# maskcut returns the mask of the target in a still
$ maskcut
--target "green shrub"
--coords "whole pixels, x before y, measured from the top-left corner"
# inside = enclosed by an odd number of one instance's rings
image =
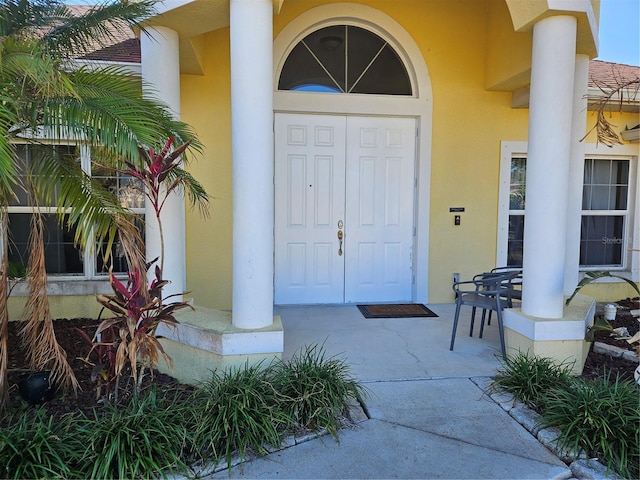
[[[342,360],[327,358],[320,347],[313,346],[297,354],[288,362],[278,361],[266,368],[256,365],[214,373],[211,380],[193,392],[158,392],[153,388],[133,397],[128,404],[108,405],[89,417],[71,415],[61,419],[51,416],[43,409],[29,409],[5,416],[2,420],[0,431],[0,478],[150,478],[188,471],[188,465],[198,459],[219,462],[225,460],[230,467],[233,455],[238,453],[242,460],[250,450],[265,455],[269,446],[280,446],[282,433],[292,430],[325,428],[335,436],[352,399],[361,400],[366,391],[350,375],[348,367]]]
[[[498,369],[497,374],[494,378],[493,387],[499,386],[513,395],[515,400],[523,402],[529,407],[540,413],[544,410],[545,393],[552,388],[564,388],[571,382],[572,378],[571,370],[572,364],[558,363],[551,359],[542,357],[530,356],[525,353],[518,352],[517,354],[508,356],[504,364]]]
[[[204,458],[211,458],[216,461],[226,459],[227,465],[231,466],[233,453],[237,452],[243,460],[248,450],[253,450],[261,454],[267,453],[266,445],[279,446],[281,442],[280,433],[291,421],[278,407],[278,396],[271,381],[270,370],[258,365],[251,366],[247,364],[242,368],[231,368],[222,373],[214,372],[212,379],[197,390],[195,407],[198,411],[199,423],[195,431],[195,441]]]
[[[98,478],[129,478],[150,477],[160,475],[164,476],[171,471],[186,471],[185,457],[193,448],[192,438],[184,420],[191,411],[190,402],[165,394],[159,396],[153,388],[141,394],[133,397],[127,406],[117,407],[110,405],[104,413],[95,413],[95,417],[91,422],[84,459],[85,469],[85,477]]]
[[[297,352],[288,362],[280,361],[274,365],[274,384],[280,395],[281,407],[294,422],[293,428],[308,430],[326,429],[336,438],[341,421],[348,413],[350,402],[354,399],[361,401],[367,392],[351,375],[348,365],[343,361],[334,357],[326,358],[322,348],[314,345]]]
[[[547,393],[546,408],[543,414],[544,426],[560,428],[561,432],[558,442],[559,447],[585,452],[590,456],[599,458],[607,467],[628,478],[640,478],[640,396],[638,388],[632,381],[622,381],[617,378],[612,383],[609,378],[605,377],[592,380],[575,380],[569,388],[554,388]]]
[[[62,419],[50,418],[45,410],[39,408],[35,410],[22,410],[10,415],[3,420],[3,426],[0,430],[0,478],[78,478],[82,476],[78,469],[84,447],[83,441],[87,433],[85,419],[70,415]]]

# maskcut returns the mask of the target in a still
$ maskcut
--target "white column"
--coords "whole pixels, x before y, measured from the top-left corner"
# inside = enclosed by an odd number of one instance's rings
[[[580,54],[576,56],[573,101],[573,114],[571,140],[571,148],[569,174],[569,187],[567,209],[567,237],[565,259],[565,272],[564,295],[571,295],[576,287],[579,280],[579,266],[581,223],[582,201],[585,148],[585,142],[581,141],[585,134],[587,123],[587,96],[588,90],[589,56]]]
[[[147,27],[147,33],[141,33],[141,67],[145,93],[151,97],[155,96],[168,105],[176,119],[180,119],[180,86],[179,41],[177,32],[165,27]],[[164,238],[164,262],[163,277],[171,282],[163,290],[163,297],[183,293],[186,289],[186,257],[184,196],[173,193],[167,200],[161,213],[161,219]],[[160,255],[161,247],[158,225],[153,208],[147,200],[145,214],[146,257],[149,261]],[[149,271],[149,279],[154,278],[155,263]],[[156,150],[163,145],[154,145]],[[168,139],[159,139],[162,143]],[[176,296],[173,301],[179,301]]]
[[[573,98],[577,21],[574,16],[556,16],[545,18],[534,25],[533,40],[529,122],[529,148],[527,165],[524,249],[522,310],[524,314],[545,318],[560,318],[563,314],[567,207],[573,109]]]
[[[272,0],[231,0],[230,7],[231,95],[232,116],[233,198],[233,306],[232,321],[234,326],[249,329],[264,327],[273,324],[273,250],[274,246],[273,133]]]

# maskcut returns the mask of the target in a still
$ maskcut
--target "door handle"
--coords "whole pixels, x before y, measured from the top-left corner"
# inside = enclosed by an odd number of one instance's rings
[[[340,229],[339,229],[337,233],[337,237],[339,241],[339,244],[338,255],[341,256],[343,252],[342,248],[343,238],[343,231]],[[342,223],[340,220],[339,224],[339,228],[343,228],[342,227]]]

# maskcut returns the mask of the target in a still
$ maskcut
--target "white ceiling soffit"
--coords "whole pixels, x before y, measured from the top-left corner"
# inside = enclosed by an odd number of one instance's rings
[[[157,5],[158,15],[150,19],[147,24],[167,27],[177,32],[179,36],[179,44],[180,66],[181,73],[198,75],[203,73],[196,37],[203,34],[229,25],[229,0],[165,0]]]
[[[229,22],[230,0],[165,0],[157,4],[157,10],[158,14],[147,22],[150,25],[164,26],[173,29],[178,33],[180,40],[180,53],[181,73],[194,74],[202,74],[203,72],[198,53],[198,40],[194,37],[228,26]],[[278,14],[285,0],[272,0],[274,16]]]
[[[160,25],[165,26],[174,30],[181,36],[190,37],[197,36],[229,25],[229,0],[166,0],[159,4],[159,14],[148,22],[152,25]]]

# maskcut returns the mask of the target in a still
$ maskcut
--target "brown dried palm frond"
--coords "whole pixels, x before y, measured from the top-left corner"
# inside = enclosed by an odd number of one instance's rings
[[[129,269],[133,271],[137,269],[141,271],[146,271],[145,244],[141,233],[136,225],[134,215],[126,215],[114,214],[112,218],[114,222],[118,227],[118,233],[122,249],[128,265]],[[142,280],[141,289],[147,289],[147,277],[140,279]]]
[[[8,394],[8,379],[7,375],[8,369],[8,323],[9,319],[8,314],[8,278],[7,274],[8,262],[8,243],[6,240],[6,235],[8,231],[8,217],[6,209],[0,209],[0,238],[2,246],[2,252],[0,280],[0,412],[7,405],[9,397]]]
[[[612,67],[612,69],[609,80],[605,81],[600,81],[592,80],[601,93],[588,97],[588,101],[592,109],[594,109],[597,116],[596,123],[583,138],[583,141],[594,129],[596,132],[597,142],[610,147],[617,145],[623,144],[619,136],[614,129],[615,125],[611,123],[607,115],[614,111],[622,111],[624,105],[638,100],[640,93],[640,76],[632,77],[631,78],[623,76],[621,72]]]
[[[28,297],[23,314],[25,322],[20,332],[30,366],[33,370],[46,369],[51,370],[54,383],[66,390],[70,388],[77,392],[79,385],[74,373],[67,360],[65,350],[58,344],[55,334],[49,306],[47,291],[47,273],[45,267],[44,245],[43,232],[44,228],[41,215],[37,207],[32,216],[29,244],[28,281]]]
[[[619,136],[614,129],[615,126],[608,119],[604,109],[602,109],[597,111],[597,118],[595,127],[597,134],[597,142],[610,147],[623,144]]]

